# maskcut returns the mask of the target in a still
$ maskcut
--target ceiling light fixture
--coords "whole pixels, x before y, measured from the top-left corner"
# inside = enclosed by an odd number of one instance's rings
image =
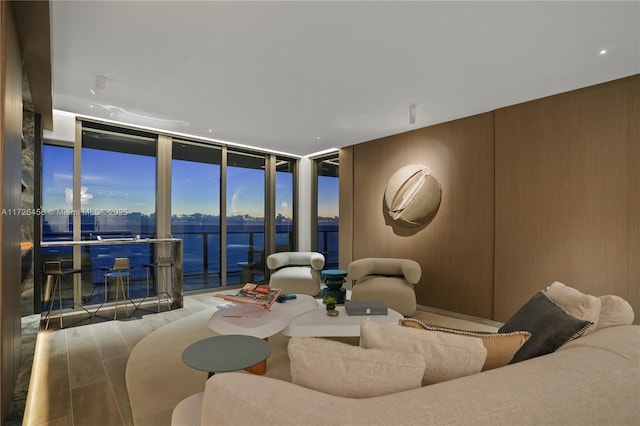
[[[416,105],[414,104],[412,104],[409,109],[409,123],[411,124],[415,124],[416,120]]]
[[[608,52],[607,51],[606,49],[602,49],[599,53],[600,55],[604,55]]]

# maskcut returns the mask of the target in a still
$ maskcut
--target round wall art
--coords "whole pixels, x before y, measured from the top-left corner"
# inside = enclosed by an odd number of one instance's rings
[[[413,164],[401,168],[393,174],[386,185],[384,197],[387,211],[391,219],[400,225],[414,227],[422,225],[431,220],[436,213],[440,204],[442,191],[439,183],[432,174],[431,170],[427,166]]]

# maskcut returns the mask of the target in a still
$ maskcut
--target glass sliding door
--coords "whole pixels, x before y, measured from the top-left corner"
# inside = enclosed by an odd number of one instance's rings
[[[69,147],[49,145],[43,145],[42,152],[42,241],[73,241],[73,225],[72,206],[68,194],[73,188],[73,148]],[[64,262],[64,267],[73,267],[72,250],[70,246],[50,248],[41,248],[41,262],[56,261]],[[62,277],[62,302],[63,308],[74,307],[72,276]],[[48,310],[48,301],[52,286],[52,282],[45,282],[45,286],[41,292],[43,304],[41,308],[43,311]],[[57,302],[54,302],[54,309],[58,309]]]
[[[173,237],[183,239],[183,258],[184,290],[191,291],[221,286],[220,265],[221,258],[220,217],[221,151],[219,147],[209,146],[179,141],[173,141],[172,152],[171,228]]]
[[[337,152],[336,154],[316,160],[317,190],[317,251],[321,253],[325,256],[325,268],[335,268],[338,266],[339,218],[339,156]]]
[[[295,251],[294,214],[294,171],[295,161],[290,159],[277,157],[276,161],[275,184],[275,252]]]
[[[156,137],[143,132],[110,127],[102,124],[84,122],[82,130],[81,173],[81,187],[79,191],[81,210],[81,239],[140,238],[156,238],[155,212],[156,204]],[[154,257],[148,244],[117,244],[116,245],[86,246],[87,254],[92,266],[92,284],[99,287],[103,282],[104,269],[113,267],[115,257],[129,257],[131,272],[131,298],[141,296],[146,289],[144,285],[134,285],[147,279],[144,264],[149,264]],[[88,303],[101,303],[104,296],[96,291],[91,291]],[[72,199],[73,195],[67,195]]]
[[[73,148],[53,145],[43,145],[42,174],[42,184],[43,232],[42,241],[73,240],[71,214],[72,207],[69,193],[73,187]]]
[[[231,285],[246,282],[261,282],[265,280],[265,168],[266,160],[264,155],[232,151],[228,151],[226,174],[226,241],[226,284]]]

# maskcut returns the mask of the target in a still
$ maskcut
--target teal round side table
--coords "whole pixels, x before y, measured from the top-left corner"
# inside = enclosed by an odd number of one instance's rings
[[[271,353],[271,347],[267,341],[252,336],[240,335],[220,335],[201,340],[192,344],[183,351],[182,358],[183,362],[194,369],[208,372],[210,377],[216,373],[240,370],[254,366],[266,360]]]

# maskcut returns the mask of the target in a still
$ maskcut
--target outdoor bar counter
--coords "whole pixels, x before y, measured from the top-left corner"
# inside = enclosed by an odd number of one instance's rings
[[[80,268],[81,260],[81,248],[86,247],[92,248],[95,246],[132,245],[154,245],[156,256],[159,254],[170,255],[173,263],[172,272],[172,284],[169,289],[171,300],[171,309],[174,309],[183,307],[183,240],[176,238],[160,238],[156,239],[144,238],[141,239],[137,238],[105,238],[97,240],[65,241],[55,241],[41,242],[39,246],[43,249],[66,248],[73,247],[73,268]],[[79,276],[74,278],[74,307],[81,306],[82,302],[82,295],[81,280]],[[128,257],[111,254],[111,259],[118,257]]]

